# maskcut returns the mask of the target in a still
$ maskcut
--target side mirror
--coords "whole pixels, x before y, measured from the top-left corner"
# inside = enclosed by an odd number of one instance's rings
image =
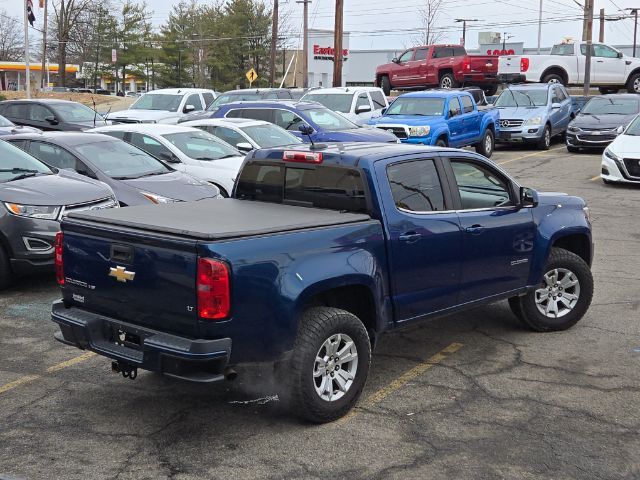
[[[306,124],[303,124],[299,126],[298,129],[303,135],[310,135],[314,133],[314,129],[310,126]]]
[[[236,147],[239,151],[244,152],[249,152],[255,149],[254,148],[249,142],[241,142],[236,144]]]
[[[59,123],[55,116],[51,115],[44,118],[45,121],[52,125],[56,125]]]
[[[391,61],[392,61],[392,63],[400,64],[399,63],[399,62],[398,58],[394,57]]]
[[[621,59],[624,56],[622,52],[618,52],[617,54],[617,58]]]
[[[538,193],[534,190],[530,188],[524,187],[520,187],[519,194],[519,199],[520,207],[537,207],[539,202],[538,201]]]
[[[619,135],[623,134],[625,130],[625,128],[624,126],[620,126],[616,129],[616,133]]]
[[[561,104],[559,103],[552,103],[551,108],[554,110],[559,109],[561,108]]]
[[[167,152],[161,152],[159,155],[161,159],[169,163],[181,163],[181,161],[175,154]]]
[[[356,107],[355,113],[358,114],[364,113],[371,112],[371,106],[367,106],[369,105],[365,106],[362,106]]]
[[[380,113],[382,114],[380,115],[385,115],[388,109],[388,107],[384,107],[386,108],[381,109]]]
[[[184,114],[185,113],[189,113],[195,111],[195,106],[190,104],[186,105],[185,106],[183,109]]]

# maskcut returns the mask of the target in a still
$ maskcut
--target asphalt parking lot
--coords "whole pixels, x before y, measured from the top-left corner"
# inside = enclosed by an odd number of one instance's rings
[[[640,479],[640,263],[639,188],[604,185],[598,178],[601,154],[569,154],[560,142],[546,152],[516,147],[500,147],[493,157],[524,185],[547,191],[563,191],[585,197],[593,211],[596,254],[593,268],[596,286],[593,304],[584,319],[568,332],[542,334],[529,332],[520,325],[504,302],[384,336],[375,354],[367,387],[358,407],[346,418],[329,425],[308,425],[290,417],[266,371],[242,371],[236,382],[197,386],[142,371],[134,382],[111,373],[108,360],[54,342],[55,325],[49,321],[50,302],[59,296],[53,279],[27,279],[0,295],[0,478],[39,479],[353,479]]]

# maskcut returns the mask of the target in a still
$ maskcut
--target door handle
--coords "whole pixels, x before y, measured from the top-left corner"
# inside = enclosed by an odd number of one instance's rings
[[[477,235],[481,234],[484,230],[485,229],[482,225],[476,224],[474,226],[468,227],[465,228],[465,232],[466,232],[473,235]]]
[[[599,60],[595,62],[599,63],[603,63],[603,61],[601,60]]]
[[[401,242],[410,243],[414,243],[418,241],[421,237],[422,235],[418,233],[414,232],[408,232],[401,234],[398,238]]]

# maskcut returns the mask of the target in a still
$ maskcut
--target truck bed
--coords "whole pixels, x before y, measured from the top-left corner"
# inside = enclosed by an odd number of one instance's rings
[[[231,199],[209,199],[196,202],[141,206],[72,214],[68,215],[69,221],[79,220],[84,223],[119,226],[157,233],[170,234],[200,240],[218,240],[284,232],[308,228],[339,225],[370,220],[367,214],[345,213],[324,209]]]

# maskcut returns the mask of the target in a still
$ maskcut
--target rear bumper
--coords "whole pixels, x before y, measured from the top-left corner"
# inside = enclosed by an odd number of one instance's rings
[[[462,74],[462,80],[464,84],[473,84],[477,86],[486,85],[493,85],[498,83],[497,79],[497,75],[494,73],[473,73],[469,74]]]
[[[231,338],[208,340],[187,338],[131,324],[74,307],[66,308],[62,301],[55,301],[52,307],[52,321],[59,325],[61,331],[55,334],[56,340],[83,350],[89,350],[104,356],[132,366],[195,382],[212,382],[222,380],[231,354]]]
[[[526,76],[520,73],[510,73],[508,74],[498,74],[497,78],[499,82],[504,83],[522,83],[526,82]]]

